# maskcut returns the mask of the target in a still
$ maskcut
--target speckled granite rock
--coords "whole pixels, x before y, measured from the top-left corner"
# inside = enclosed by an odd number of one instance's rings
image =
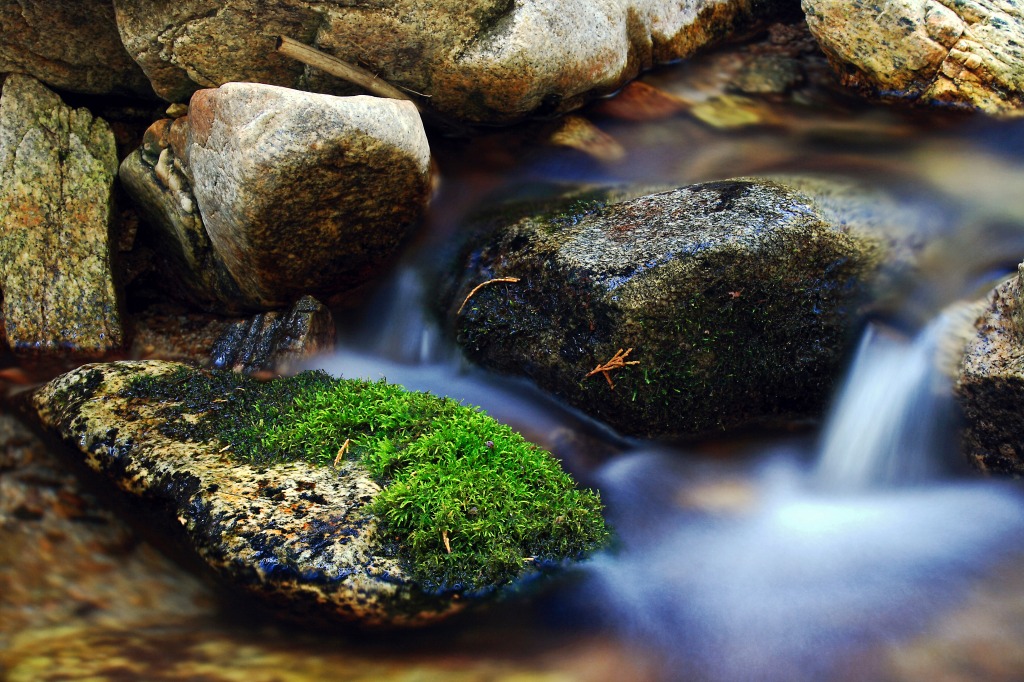
[[[956,385],[956,392],[966,421],[963,445],[968,461],[982,471],[1021,477],[1024,473],[1024,346],[1024,308],[1022,300],[1024,270],[995,288],[988,297],[988,304],[975,324],[976,334],[967,342]]]
[[[0,0],[0,72],[12,72],[28,74],[56,88],[78,92],[100,94],[114,92],[154,96],[147,77],[126,52],[117,29],[113,5],[109,0]]]
[[[469,358],[491,369],[525,376],[589,414],[632,436],[675,438],[753,424],[777,423],[818,414],[836,380],[862,305],[880,274],[909,261],[915,247],[895,236],[906,219],[881,197],[844,184],[790,179],[787,184],[754,178],[700,184],[608,205],[597,194],[542,212],[535,205],[529,215],[496,209],[491,213],[492,231],[470,243],[445,301],[448,325]],[[476,286],[495,278],[517,278],[484,286],[465,299]],[[610,362],[609,371],[593,371]]]
[[[421,3],[407,0],[381,5],[365,1],[313,3],[191,0],[160,6],[146,0],[115,0],[118,22],[126,47],[150,77],[157,92],[166,99],[184,101],[196,86],[211,87],[230,81],[254,81],[319,90],[339,87],[338,82],[274,53],[276,36],[284,35],[313,45],[350,62],[362,64],[389,82],[429,96],[430,105],[447,114],[474,121],[505,123],[533,112],[552,114],[576,108],[595,94],[612,92],[650,66],[689,56],[702,47],[740,32],[789,4],[778,0],[575,0],[571,2],[484,0]]]
[[[200,366],[244,372],[277,371],[286,372],[306,359],[334,349],[335,325],[330,311],[316,299],[305,296],[289,309],[258,314],[248,318],[227,318],[181,310],[149,310],[132,318],[134,332],[130,354],[134,357],[185,360]]]
[[[358,463],[343,460],[337,467],[314,467],[302,462],[274,465],[273,471],[232,461],[211,443],[184,443],[163,437],[155,428],[154,404],[118,396],[133,375],[171,373],[179,364],[154,361],[86,365],[49,383],[33,399],[44,425],[57,431],[67,443],[83,453],[90,468],[108,474],[120,488],[162,507],[180,521],[196,551],[227,581],[286,612],[338,617],[368,625],[417,625],[460,610],[465,602],[452,595],[427,596],[410,580],[394,558],[382,556],[376,548],[375,521],[362,510],[381,489]]]
[[[119,347],[122,342],[121,322],[111,263],[111,229],[113,209],[113,186],[117,171],[114,137],[106,123],[83,109],[70,109],[57,96],[29,76],[11,75],[4,84],[0,104],[0,288],[2,292],[7,341],[16,352],[27,355],[62,354],[97,355]]]
[[[904,99],[927,104],[980,110],[995,115],[1024,116],[1024,6],[1012,0],[900,0],[881,4],[850,0],[803,0],[802,5],[812,32],[830,58],[845,84],[888,99]]]
[[[188,117],[158,122],[148,131],[143,146],[122,163],[121,179],[157,227],[165,250],[195,301],[217,311],[265,310],[290,304],[303,294],[326,296],[361,285],[393,254],[402,240],[423,217],[429,198],[429,148],[418,114],[410,103],[363,96],[341,98],[258,84],[234,83],[197,93],[193,96]]]

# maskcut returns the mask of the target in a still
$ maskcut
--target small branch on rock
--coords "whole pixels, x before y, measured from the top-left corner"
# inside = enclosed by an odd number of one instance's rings
[[[359,86],[377,96],[392,99],[414,101],[407,94],[362,68],[320,51],[299,41],[283,36],[278,36],[276,50],[286,56]]]
[[[339,450],[334,461],[332,465],[336,467],[343,457],[348,451],[351,441],[347,438]]]
[[[482,283],[473,288],[465,298],[462,304],[456,314],[457,316],[461,314],[466,305],[472,297],[474,295],[483,287],[490,284],[502,282],[513,283],[521,281],[516,277],[503,277],[501,278],[495,278]]]
[[[610,377],[610,372],[617,369],[620,369],[628,365],[636,365],[641,363],[638,361],[627,361],[625,360],[634,348],[630,348],[624,351],[620,348],[610,360],[603,364],[599,364],[595,369],[588,373],[585,377],[586,379],[599,373],[603,374],[611,389],[614,390],[614,385]]]

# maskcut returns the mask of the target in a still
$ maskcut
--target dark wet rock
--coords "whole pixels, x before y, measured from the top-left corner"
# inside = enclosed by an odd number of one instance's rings
[[[1024,274],[1018,274],[997,287],[989,295],[986,306],[974,325],[975,332],[967,342],[956,385],[956,393],[966,421],[964,430],[963,445],[968,461],[982,471],[1019,477],[1024,475],[1024,383],[1024,307],[1021,300]]]
[[[177,309],[151,309],[133,318],[134,333],[131,354],[137,357],[183,360],[201,366],[251,373],[263,371],[286,371],[305,360],[334,349],[335,327],[330,311],[316,299],[305,295],[289,309],[258,314],[248,318],[227,318]]]
[[[819,414],[832,389],[865,302],[884,273],[904,269],[917,248],[903,232],[909,221],[879,195],[846,184],[790,178],[784,183],[756,178],[704,183],[607,205],[599,192],[546,211],[499,208],[489,214],[491,230],[470,244],[445,303],[448,323],[468,357],[487,368],[528,377],[545,389],[628,435],[672,438],[755,424],[775,424]]]
[[[909,0],[881,5],[845,0],[802,0],[809,27],[846,85],[886,99],[908,100],[924,104],[980,110],[995,115],[1020,116],[1024,110],[1024,8],[1019,3],[993,0]]]
[[[431,107],[459,118],[483,122],[508,122],[532,113],[551,114],[569,111],[596,95],[615,91],[642,70],[692,55],[700,48],[736,35],[791,5],[778,0],[735,0],[628,2],[614,5],[594,0],[576,0],[572,2],[485,0],[422,3],[405,0],[385,6],[368,3],[305,3],[191,0],[159,7],[142,0],[116,0],[118,22],[126,47],[150,77],[157,92],[166,99],[182,101],[198,86],[209,87],[232,81],[253,81],[306,89],[338,91],[339,82],[275,53],[276,36],[283,35],[307,43],[351,63],[364,65],[385,80],[425,95]]]
[[[35,79],[14,74],[6,80],[0,100],[0,288],[2,292],[7,341],[16,353],[30,356],[60,354],[98,355],[119,347],[122,342],[121,320],[111,261],[113,190],[117,167],[114,138],[107,124],[84,109],[71,109]]]
[[[193,96],[188,117],[157,122],[147,133],[142,147],[122,163],[121,179],[158,230],[160,243],[195,301],[217,311],[263,310],[289,305],[305,293],[326,296],[364,284],[394,253],[401,242],[423,217],[429,198],[429,147],[416,109],[411,103],[363,96],[342,98],[256,84],[233,83],[217,89],[199,91]]]
[[[147,77],[127,53],[118,34],[113,5],[109,0],[0,0],[0,71],[28,74],[58,89],[91,94],[120,93],[154,96]]]
[[[107,475],[116,485],[184,528],[187,542],[224,580],[258,600],[298,618],[338,618],[372,626],[425,624],[453,613],[514,580],[536,573],[535,563],[565,560],[585,550],[570,549],[594,530],[604,538],[597,497],[575,489],[553,458],[490,419],[446,399],[366,382],[334,380],[325,375],[307,374],[263,384],[230,372],[210,373],[159,360],[86,365],[52,381],[32,397],[42,423],[83,456],[88,467]],[[516,515],[513,546],[504,539],[477,535],[480,523],[491,529],[490,509],[435,507],[434,498],[452,488],[444,465],[433,459],[438,439],[451,437],[450,447],[481,462],[475,481],[458,480],[461,502],[477,500],[484,490],[497,494],[511,489],[505,477],[513,469],[537,485]],[[302,438],[326,438],[328,453],[316,445],[310,453],[322,466],[265,447],[269,432],[297,421]],[[433,519],[415,539],[396,519],[409,519],[405,504],[378,510],[374,499],[418,488],[417,473],[429,477],[433,497],[410,498],[420,511],[412,520]],[[334,403],[342,423],[340,432],[302,421],[326,399],[337,400],[336,387],[353,401],[371,395],[373,403]],[[344,456],[351,443],[388,458],[387,479],[381,486],[362,457]],[[301,392],[259,403],[267,392],[288,391],[287,385]],[[554,508],[535,504],[557,489],[559,502]],[[463,568],[448,565],[462,556],[474,566]],[[240,409],[217,423],[218,411]],[[415,472],[406,471],[406,461],[416,462]],[[402,459],[389,459],[388,453],[403,452]],[[546,543],[558,543],[550,555]]]

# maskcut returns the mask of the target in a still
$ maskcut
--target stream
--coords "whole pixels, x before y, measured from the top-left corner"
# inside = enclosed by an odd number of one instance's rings
[[[535,584],[485,610],[423,632],[385,635],[253,624],[253,615],[144,547],[108,575],[142,593],[159,574],[162,590],[140,600],[132,619],[107,622],[87,612],[12,639],[23,654],[14,679],[40,679],[61,659],[89,658],[74,642],[102,643],[131,636],[136,657],[149,656],[175,680],[180,660],[199,657],[204,666],[189,679],[598,680],[1014,680],[1024,671],[1024,490],[1018,482],[981,478],[962,464],[949,380],[934,358],[945,343],[944,309],[979,298],[1024,257],[1024,125],[858,104],[840,97],[830,110],[793,101],[767,103],[773,117],[745,126],[720,129],[687,115],[641,123],[608,116],[597,107],[585,114],[625,151],[619,158],[601,160],[577,150],[545,145],[545,122],[462,140],[433,140],[441,178],[430,221],[389,276],[336,316],[341,334],[337,351],[310,364],[339,376],[388,380],[476,405],[554,453],[582,484],[600,489],[615,536],[614,547],[558,577]],[[942,213],[913,280],[896,283],[866,328],[827,416],[784,432],[747,432],[684,444],[658,444],[622,438],[520,380],[500,377],[470,366],[433,323],[431,277],[466,216],[492,197],[513,197],[547,183],[621,183],[675,185],[747,175],[784,173],[837,176],[888,189],[927,215]],[[697,64],[650,74],[646,81],[670,92],[691,94]],[[71,575],[68,592],[95,589]],[[129,672],[101,679],[137,679]]]

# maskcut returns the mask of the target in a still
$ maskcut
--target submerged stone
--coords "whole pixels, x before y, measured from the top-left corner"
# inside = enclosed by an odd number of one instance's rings
[[[967,342],[957,378],[956,392],[965,420],[963,447],[969,462],[981,471],[1018,477],[1024,476],[1024,348],[1024,306],[1022,300],[1024,270],[1019,269],[1018,274],[997,287],[989,294],[986,306],[974,324],[975,332]]]
[[[788,3],[777,0],[627,0],[558,0],[488,0],[421,2],[405,0],[383,4],[368,2],[317,2],[182,0],[171,5],[159,5],[143,0],[116,0],[118,24],[128,51],[146,72],[158,94],[170,100],[184,101],[196,87],[214,87],[230,81],[251,81],[325,91],[347,86],[274,51],[277,35],[300,40],[351,63],[363,65],[384,80],[425,96],[422,101],[439,111],[466,120],[495,123],[514,121],[532,113],[547,115],[569,111],[597,95],[613,92],[647,68],[690,56],[704,46],[727,39],[788,8]]]
[[[995,0],[900,0],[882,5],[845,0],[802,0],[809,27],[845,84],[883,98],[915,101],[923,104],[980,110],[990,114],[1008,116],[1024,116],[1024,7],[1020,3]]]
[[[412,103],[371,97],[333,97],[250,83],[233,83],[193,95],[188,117],[157,122],[146,134],[144,144],[121,165],[121,179],[150,219],[176,273],[197,303],[218,311],[263,310],[288,305],[304,293],[325,297],[363,285],[395,252],[401,242],[424,216],[429,199],[429,147],[417,112]]]
[[[319,372],[264,383],[230,372],[205,372],[174,363],[138,361],[85,366],[56,379],[33,396],[41,421],[84,455],[87,464],[182,527],[192,548],[228,582],[285,613],[339,618],[367,625],[419,625],[465,608],[473,599],[535,572],[539,566],[574,558],[599,545],[605,536],[597,495],[576,489],[552,457],[484,415],[448,400],[379,383],[332,379]]]
[[[445,303],[448,325],[469,358],[493,370],[527,376],[543,388],[629,436],[675,438],[754,424],[778,424],[819,414],[834,385],[864,305],[880,275],[904,267],[916,248],[904,234],[908,221],[881,198],[841,183],[753,178],[704,183],[608,204],[600,192],[542,211],[535,206],[491,211],[491,228],[469,244]]]
[[[10,75],[5,82],[0,100],[0,285],[7,342],[16,353],[29,356],[64,354],[95,356],[122,346],[121,319],[112,268],[111,237],[113,210],[113,188],[117,167],[114,137],[108,125],[84,109],[71,109],[41,83],[27,76]]]

